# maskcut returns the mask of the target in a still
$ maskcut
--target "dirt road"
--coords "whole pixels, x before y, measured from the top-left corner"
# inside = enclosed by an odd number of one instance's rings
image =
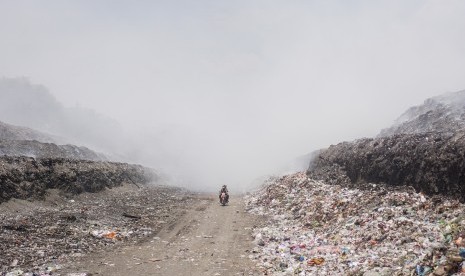
[[[174,222],[166,226],[154,236],[143,242],[136,245],[120,247],[110,252],[92,254],[67,268],[67,272],[87,272],[93,275],[262,275],[248,257],[253,247],[251,233],[251,229],[257,222],[257,218],[245,212],[242,200],[233,196],[228,206],[220,206],[216,198],[212,197],[204,197],[194,202],[193,207],[188,210]]]

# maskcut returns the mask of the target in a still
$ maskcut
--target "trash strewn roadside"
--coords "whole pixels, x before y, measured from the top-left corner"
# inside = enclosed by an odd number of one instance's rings
[[[257,192],[248,197],[248,207],[250,212],[261,215],[267,215],[271,220],[267,227],[255,229],[254,234],[256,246],[249,257],[257,261],[265,275],[461,275],[465,275],[465,206],[457,201],[439,197],[427,197],[408,188],[394,189],[372,184],[370,188],[364,190],[344,188],[337,185],[329,185],[309,179],[304,172],[277,178],[272,178]]]
[[[46,201],[37,201],[31,202],[14,199],[0,205],[0,275],[60,275],[60,269],[66,264],[82,257],[89,253],[104,250],[127,243],[135,243],[155,233],[168,222],[175,219],[176,215],[189,205],[191,197],[186,191],[176,188],[158,186],[150,187],[146,186],[138,188],[130,183],[125,186],[106,190],[100,193],[86,193],[71,197],[63,197],[63,195],[50,196]],[[73,275],[86,275],[84,272]]]

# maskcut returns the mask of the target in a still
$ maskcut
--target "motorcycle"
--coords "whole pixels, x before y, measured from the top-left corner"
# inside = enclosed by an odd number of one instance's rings
[[[225,192],[222,192],[220,196],[220,203],[223,207],[224,206],[228,203],[227,198],[227,196]]]

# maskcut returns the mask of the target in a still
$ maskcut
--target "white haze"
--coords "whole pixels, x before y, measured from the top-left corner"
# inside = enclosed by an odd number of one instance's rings
[[[314,150],[340,141],[375,135],[383,128],[388,126],[408,107],[421,103],[424,99],[445,92],[465,89],[465,1],[269,1],[40,1],[2,0],[0,4],[0,76],[11,78],[25,76],[34,83],[46,86],[57,99],[68,107],[81,106],[93,109],[120,122],[135,145],[133,156],[146,165],[162,168],[192,187],[215,190],[220,184],[229,184],[233,190],[243,190],[256,178],[280,168],[285,163]]]

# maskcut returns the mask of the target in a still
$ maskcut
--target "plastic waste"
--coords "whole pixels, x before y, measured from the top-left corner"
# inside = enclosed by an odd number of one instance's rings
[[[431,275],[433,269],[448,267],[449,263],[457,268],[463,259],[459,244],[463,242],[465,230],[465,205],[455,200],[444,198],[439,200],[417,193],[413,189],[403,188],[389,189],[383,185],[369,186],[365,189],[357,189],[332,185],[310,179],[303,172],[290,175],[272,178],[265,183],[261,189],[247,197],[247,208],[249,212],[260,215],[267,215],[270,219],[266,227],[254,229],[254,236],[258,235],[265,245],[256,248],[252,256],[260,268],[269,275],[280,275],[284,271],[291,273],[299,269],[307,275],[361,275],[379,272],[379,275]],[[290,269],[285,269],[283,264],[287,264]]]
[[[325,259],[321,257],[317,258],[311,258],[307,263],[309,266],[320,265],[324,263]]]
[[[459,251],[459,255],[463,258],[465,258],[465,248],[460,248]]]
[[[20,269],[16,269],[18,270],[14,270],[10,272],[6,273],[6,276],[18,276],[23,275],[24,272]]]
[[[110,232],[105,234],[103,234],[103,237],[108,239],[112,239],[116,238],[116,234],[117,236],[116,232],[112,232],[114,231]]]
[[[432,270],[431,268],[427,266],[417,265],[415,270],[417,275],[421,276],[425,276],[429,274]]]

